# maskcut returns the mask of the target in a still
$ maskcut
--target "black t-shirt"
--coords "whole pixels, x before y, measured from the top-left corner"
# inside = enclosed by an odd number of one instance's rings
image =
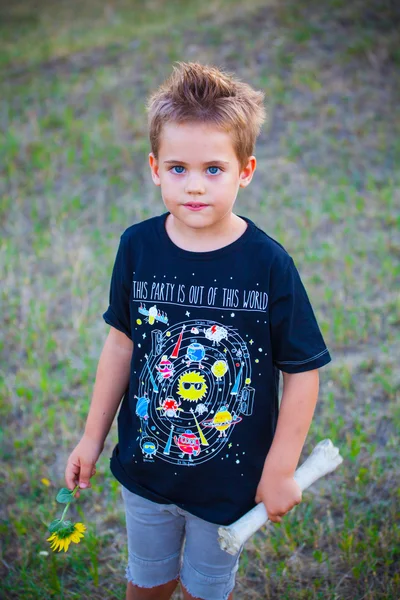
[[[300,277],[292,259],[283,247],[246,218],[247,228],[240,238],[223,248],[206,252],[192,252],[181,249],[172,242],[165,230],[166,213],[129,227],[122,235],[112,275],[109,307],[103,316],[105,321],[131,338],[134,345],[129,383],[118,416],[118,441],[111,459],[111,470],[118,481],[131,491],[156,502],[174,504],[205,520],[224,525],[231,523],[255,506],[254,499],[266,456],[271,445],[278,417],[279,372],[296,373],[321,367],[331,360]]]

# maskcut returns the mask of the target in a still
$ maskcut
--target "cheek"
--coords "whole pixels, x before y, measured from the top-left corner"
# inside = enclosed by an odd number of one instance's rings
[[[160,183],[161,183],[161,187],[164,195],[168,196],[168,194],[173,194],[176,190],[182,186],[182,181],[177,179],[174,180],[174,179],[169,176],[168,176],[161,178]]]

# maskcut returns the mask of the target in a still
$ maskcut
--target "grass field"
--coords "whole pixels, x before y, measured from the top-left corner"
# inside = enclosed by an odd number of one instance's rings
[[[0,7],[0,187],[0,247],[2,332],[0,377],[2,442],[1,563],[0,596],[9,599],[124,599],[126,550],[123,507],[118,484],[109,472],[109,458],[116,441],[116,427],[112,428],[91,489],[83,494],[71,512],[89,527],[84,541],[66,554],[52,554],[46,541],[46,525],[60,513],[54,498],[63,481],[66,459],[83,431],[99,354],[108,329],[100,316],[107,307],[110,274],[120,234],[129,224],[164,211],[158,188],[153,185],[147,164],[148,145],[144,107],[146,95],[169,74],[173,60],[190,60],[213,63],[230,70],[267,94],[271,117],[257,144],[258,168],[250,187],[238,194],[237,213],[247,215],[287,248],[298,266],[334,361],[321,370],[320,402],[304,450],[303,459],[317,442],[328,436],[340,449],[345,461],[339,469],[304,493],[303,502],[277,525],[265,527],[245,545],[235,594],[238,600],[398,600],[400,596],[400,490],[398,476],[400,414],[399,391],[400,123],[400,12],[395,2],[362,1],[266,0],[193,2],[152,0],[143,3],[129,0],[32,2],[22,0]]]

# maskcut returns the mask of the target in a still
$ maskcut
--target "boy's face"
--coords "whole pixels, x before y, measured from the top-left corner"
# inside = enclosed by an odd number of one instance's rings
[[[152,153],[148,154],[154,184],[161,186],[163,200],[168,211],[177,219],[190,228],[209,228],[219,222],[229,221],[239,188],[247,186],[251,180],[257,163],[254,156],[250,157],[247,165],[241,172],[230,135],[209,124],[187,123],[183,124],[167,123],[163,128],[161,137],[158,162]]]

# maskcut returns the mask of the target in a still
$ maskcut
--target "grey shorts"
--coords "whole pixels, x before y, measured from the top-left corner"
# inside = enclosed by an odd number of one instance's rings
[[[236,573],[238,569],[240,552],[233,556],[221,550],[218,543],[218,525],[205,521],[172,504],[157,504],[133,493],[122,486],[122,494],[125,506],[128,544],[128,563],[126,574],[127,580],[141,587],[154,587],[179,578],[182,584],[192,596],[205,600],[227,600],[234,587]]]

